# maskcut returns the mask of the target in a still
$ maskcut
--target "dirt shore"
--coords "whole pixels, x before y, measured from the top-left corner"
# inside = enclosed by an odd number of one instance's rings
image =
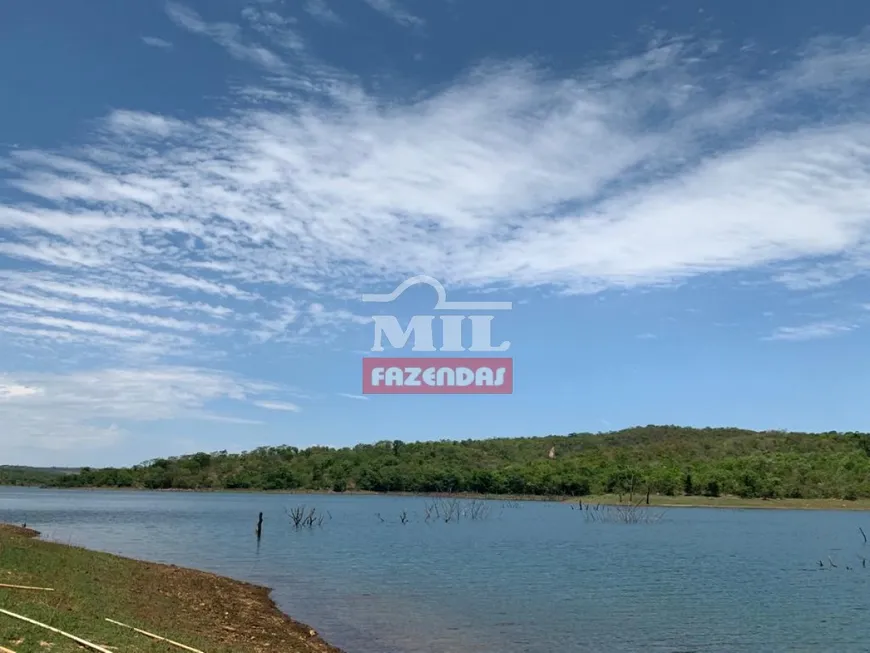
[[[785,498],[779,499],[745,498],[730,496],[711,497],[697,496],[678,496],[650,495],[650,506],[658,507],[752,509],[783,510],[818,510],[863,511],[870,510],[870,499],[845,500],[841,499],[797,499]],[[603,495],[564,499],[563,502],[576,504],[579,500],[585,505],[630,503],[645,503],[645,495],[637,494],[631,497],[627,495]]]
[[[180,649],[106,621],[107,617],[209,653],[343,653],[327,643],[311,628],[284,615],[269,597],[270,589],[199,571],[132,559],[37,539],[38,532],[23,527],[0,524],[0,584],[42,587],[52,591],[0,587],[0,608],[41,622],[108,648],[133,653],[154,653]],[[78,644],[55,633],[0,613],[0,645],[18,653],[64,653],[83,650]]]

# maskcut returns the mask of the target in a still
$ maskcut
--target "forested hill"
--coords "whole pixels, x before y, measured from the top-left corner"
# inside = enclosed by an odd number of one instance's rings
[[[178,458],[154,460],[128,469],[82,469],[80,473],[51,478],[51,484],[68,487],[103,486],[166,489],[299,489],[341,491],[469,492],[495,494],[576,495],[650,490],[662,494],[730,494],[744,497],[847,498],[870,497],[870,435],[854,433],[805,434],[716,428],[696,429],[668,426],[646,426],[605,434],[576,434],[546,437],[409,443],[390,441],[341,449],[317,447],[302,450],[289,446],[263,448],[239,454],[199,453]]]

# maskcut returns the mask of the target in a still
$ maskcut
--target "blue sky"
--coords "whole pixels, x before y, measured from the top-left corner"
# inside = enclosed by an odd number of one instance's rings
[[[867,345],[870,208],[870,4],[856,0],[698,3],[456,0],[212,0],[186,3],[36,0],[6,4],[0,12],[0,399],[0,464],[130,464],[158,456],[275,444],[340,446],[375,441],[531,435],[608,430],[649,422],[798,430],[869,430]],[[361,396],[361,358],[372,345],[371,305],[361,302],[362,293],[387,292],[418,273],[443,282],[451,299],[514,301],[514,310],[497,318],[494,337],[511,340],[515,372],[513,396]],[[421,285],[402,294],[394,309],[402,316],[431,312],[435,293]]]

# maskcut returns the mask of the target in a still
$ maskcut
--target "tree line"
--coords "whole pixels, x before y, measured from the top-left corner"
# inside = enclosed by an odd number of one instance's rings
[[[44,485],[52,483],[55,478],[62,475],[77,472],[79,469],[69,468],[40,468],[21,466],[0,465],[0,485],[7,486],[25,486]]]
[[[819,433],[759,432],[729,428],[689,428],[673,426],[645,426],[604,434],[576,433],[564,436],[478,440],[422,442],[385,441],[346,448],[275,446],[235,454],[222,451],[156,459],[128,468],[83,468],[77,473],[41,477],[40,484],[61,487],[108,487],[162,489],[220,489],[464,493],[515,495],[578,496],[607,493],[720,496],[729,495],[750,498],[830,498],[853,499],[870,497],[870,435],[859,433]]]

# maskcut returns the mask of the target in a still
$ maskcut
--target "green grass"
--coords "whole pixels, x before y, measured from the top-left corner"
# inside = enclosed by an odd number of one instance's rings
[[[338,651],[327,645],[306,626],[291,621],[272,604],[266,589],[197,571],[138,561],[70,546],[35,539],[22,529],[0,525],[0,583],[55,588],[52,592],[0,588],[0,607],[60,629],[102,646],[127,653],[156,653],[183,650],[104,621],[108,617],[210,653],[329,653]],[[74,642],[59,635],[0,613],[0,644],[18,653],[81,653],[84,649]]]

